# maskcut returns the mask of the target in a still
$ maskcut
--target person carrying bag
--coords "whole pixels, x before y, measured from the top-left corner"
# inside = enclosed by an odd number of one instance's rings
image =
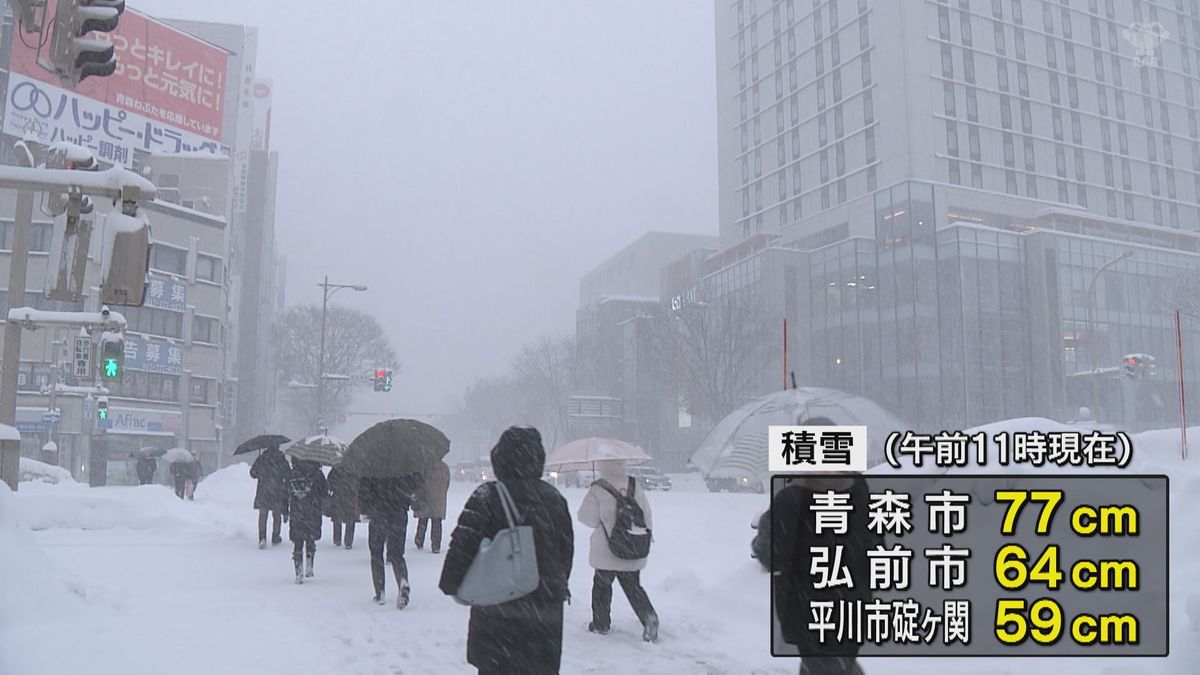
[[[541,480],[546,456],[538,430],[528,427],[512,427],[504,432],[490,454],[497,481],[481,484],[468,500],[451,535],[439,584],[441,590],[461,603],[471,605],[467,645],[467,661],[482,674],[546,675],[559,672],[562,648],[563,604],[570,599],[568,584],[574,553],[573,529],[567,503],[557,489]]]

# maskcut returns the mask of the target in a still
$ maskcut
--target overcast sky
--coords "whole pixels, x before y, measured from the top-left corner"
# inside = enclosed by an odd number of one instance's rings
[[[271,144],[281,154],[276,230],[288,264],[287,303],[321,301],[317,280],[369,284],[369,293],[340,292],[334,301],[373,311],[391,335],[404,368],[390,399],[370,401],[398,412],[439,412],[477,377],[503,373],[523,341],[540,335],[573,333],[579,276],[647,230],[717,233],[713,5],[705,0],[534,0],[299,2],[295,0],[145,0],[129,5],[156,16],[246,24],[260,27],[259,76],[274,78]]]

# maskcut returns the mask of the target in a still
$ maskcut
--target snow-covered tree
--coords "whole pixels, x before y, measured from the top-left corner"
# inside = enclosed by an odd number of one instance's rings
[[[338,305],[328,307],[325,333],[325,374],[353,376],[366,374],[377,368],[389,368],[399,373],[399,362],[384,330],[372,315],[350,308]],[[321,306],[316,304],[289,307],[277,320],[274,327],[274,337],[281,382],[315,386],[320,375],[319,362],[321,331]],[[326,380],[324,406],[326,424],[331,427],[343,421],[351,398],[351,382],[336,380]],[[316,427],[319,419],[317,388],[308,386],[293,389],[292,398],[300,413]]]

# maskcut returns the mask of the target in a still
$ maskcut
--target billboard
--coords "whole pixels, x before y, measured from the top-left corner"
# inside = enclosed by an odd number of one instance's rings
[[[56,74],[38,65],[38,59],[48,60],[49,42],[14,40],[11,53],[11,68],[5,108],[4,131],[19,136],[31,134],[43,142],[69,141],[92,149],[104,161],[130,165],[134,149],[163,153],[202,152],[218,153],[223,129],[228,52],[136,11],[126,10],[116,31],[105,36],[113,43],[118,63],[116,72],[108,77],[92,77],[80,83],[74,92],[62,87]]]
[[[127,334],[124,339],[125,357],[125,369],[130,370],[173,375],[181,375],[183,363],[183,349],[181,345],[167,342],[163,342],[133,337]]]

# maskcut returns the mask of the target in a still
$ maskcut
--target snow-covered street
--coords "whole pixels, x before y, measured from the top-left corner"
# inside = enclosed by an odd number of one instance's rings
[[[436,590],[443,557],[411,549],[411,526],[408,556],[413,602],[402,612],[393,607],[395,587],[389,586],[388,606],[372,605],[365,526],[358,529],[354,550],[334,549],[328,523],[318,549],[315,580],[298,587],[292,581],[289,543],[258,551],[252,502],[254,484],[243,465],[230,466],[203,480],[194,502],[181,502],[164,486],[89,488],[76,484],[23,483],[19,494],[0,494],[0,671],[9,675],[80,673],[272,674],[321,673],[470,673],[464,659],[467,611]],[[641,643],[639,623],[618,592],[611,635],[588,634],[590,580],[585,531],[577,525],[575,566],[570,583],[575,602],[566,611],[563,664],[564,673],[795,673],[797,663],[768,655],[769,579],[749,556],[750,522],[765,505],[764,496],[707,493],[702,484],[677,477],[676,491],[653,494],[657,543],[643,579],[664,623],[659,644]],[[1171,656],[1167,659],[869,660],[864,665],[869,673],[960,673],[969,668],[975,675],[1186,673],[1199,656],[1200,596],[1196,589],[1196,542],[1185,534],[1200,509],[1181,495],[1196,493],[1200,473],[1156,452],[1158,435],[1169,448],[1167,434],[1153,431],[1137,438],[1143,449],[1140,470],[1171,474],[1172,510]],[[457,514],[473,485],[458,481],[451,486],[450,514]],[[584,491],[563,489],[574,511]]]

